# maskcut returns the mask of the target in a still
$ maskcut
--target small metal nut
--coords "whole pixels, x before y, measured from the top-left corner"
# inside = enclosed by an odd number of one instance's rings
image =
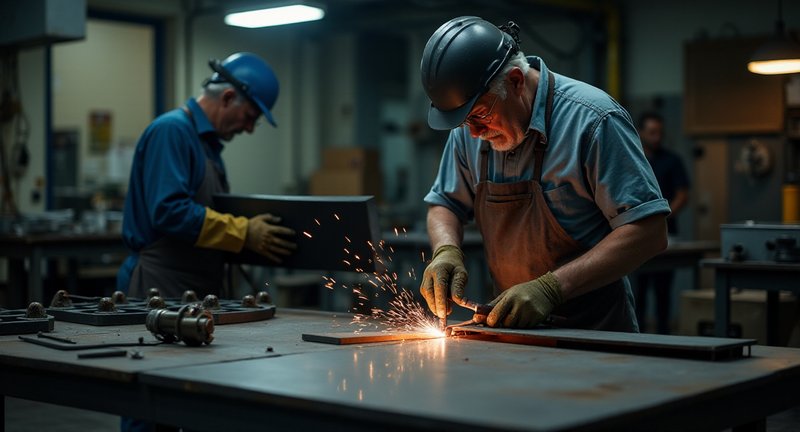
[[[185,304],[198,302],[199,300],[197,295],[195,291],[191,290],[187,290],[183,292],[181,299],[181,303]]]
[[[258,307],[256,303],[255,297],[252,295],[245,295],[242,300],[241,306],[247,308],[254,308]]]
[[[153,297],[160,296],[160,293],[158,288],[153,287],[148,290],[148,296],[147,294],[148,299]]]
[[[99,300],[97,310],[100,312],[114,312],[117,310],[116,306],[110,297],[104,297]]]
[[[164,300],[159,296],[153,296],[148,300],[147,307],[149,309],[162,309],[166,308],[166,304]]]
[[[272,346],[267,346],[266,348],[266,352],[274,352],[274,350]]]
[[[116,291],[111,295],[111,300],[117,305],[122,304],[126,304],[127,302],[126,294],[121,291]]]
[[[28,305],[26,312],[26,318],[38,319],[41,318],[46,318],[47,316],[44,306],[38,302],[33,302]]]
[[[220,309],[220,303],[219,299],[216,295],[210,294],[204,298],[202,304],[203,308],[211,310]]]
[[[72,307],[72,302],[67,291],[65,290],[58,290],[51,301],[50,307]]]
[[[271,304],[272,302],[271,295],[266,291],[260,291],[257,295],[256,297],[257,303],[262,304]]]

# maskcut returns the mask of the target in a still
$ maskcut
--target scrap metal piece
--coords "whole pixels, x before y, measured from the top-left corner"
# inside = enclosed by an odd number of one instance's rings
[[[77,355],[77,358],[82,359],[100,358],[113,357],[122,357],[127,356],[127,351],[123,350],[105,350],[101,351],[86,353],[81,353]]]
[[[28,306],[26,310],[25,317],[31,319],[35,319],[48,318],[44,307],[41,303],[37,302],[31,302]]]
[[[56,292],[56,293],[50,303],[50,307],[57,308],[72,307],[72,302],[68,293],[66,290],[60,290]]]
[[[182,341],[189,346],[198,346],[204,344],[209,344],[213,341],[214,321],[211,312],[195,305],[185,305],[177,311],[172,311],[165,309],[152,310],[148,315],[146,321],[146,328],[159,340],[169,343]]]
[[[76,344],[76,342],[70,339],[66,338],[57,337],[57,336],[48,335],[40,331],[40,332],[37,333],[37,337],[40,338],[44,338],[70,344]]]

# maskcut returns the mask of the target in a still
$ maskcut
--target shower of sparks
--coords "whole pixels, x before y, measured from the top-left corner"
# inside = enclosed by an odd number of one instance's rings
[[[333,291],[337,286],[353,294],[353,318],[350,325],[356,325],[355,334],[367,329],[379,330],[386,332],[401,332],[428,333],[435,337],[445,337],[439,326],[439,320],[429,312],[420,302],[416,300],[412,291],[398,286],[400,279],[397,273],[388,271],[367,273],[362,267],[365,261],[370,264],[376,263],[386,268],[386,261],[391,262],[394,249],[381,239],[377,244],[378,250],[371,241],[365,241],[371,253],[364,255],[362,247],[353,243],[349,236],[344,237],[342,262],[352,271],[364,279],[360,282],[354,282],[348,285],[337,281],[332,276],[322,276],[326,288]],[[388,311],[370,306],[373,300],[382,296],[389,296]],[[401,229],[404,236],[408,234],[405,228],[394,228],[395,235],[399,237]],[[416,270],[412,267],[408,272],[408,276],[416,281]],[[307,238],[313,238],[309,231],[301,231]],[[421,252],[421,261],[426,262],[425,252]],[[332,216],[338,221],[342,220],[336,212]],[[322,226],[319,219],[313,218],[317,226]]]

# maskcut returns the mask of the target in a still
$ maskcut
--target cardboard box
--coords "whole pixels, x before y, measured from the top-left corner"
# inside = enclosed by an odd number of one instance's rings
[[[738,337],[757,339],[760,344],[766,344],[766,291],[754,290],[745,290],[737,291],[731,290],[731,308],[730,331]],[[679,315],[679,334],[687,335],[713,336],[714,314],[714,300],[715,294],[713,290],[690,291],[681,292]],[[797,309],[795,297],[789,293],[782,292],[779,298],[779,331],[778,340],[782,345],[786,345],[797,318]]]
[[[355,170],[371,172],[380,172],[380,159],[378,150],[354,147],[344,147],[340,148],[328,148],[323,150],[322,170]]]
[[[382,182],[380,178],[362,171],[356,170],[339,170],[321,169],[312,174],[309,186],[309,193],[312,195],[370,195],[375,196],[377,201],[381,201],[382,189]]]

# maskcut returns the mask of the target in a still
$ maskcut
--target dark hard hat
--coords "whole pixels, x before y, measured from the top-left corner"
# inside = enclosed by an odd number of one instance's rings
[[[519,48],[515,38],[492,24],[478,17],[470,16],[463,16],[451,20],[442,25],[428,40],[423,53],[420,69],[423,87],[431,102],[428,118],[429,127],[442,130],[454,128],[462,124],[479,97],[486,92],[491,81]]]
[[[216,72],[203,84],[226,82],[232,84],[235,89],[241,93],[262,112],[271,125],[276,126],[276,122],[272,116],[271,111],[277,99],[279,91],[279,83],[273,70],[265,61],[255,54],[244,52],[240,52],[231,55],[221,62],[215,59],[209,60],[209,66]]]

